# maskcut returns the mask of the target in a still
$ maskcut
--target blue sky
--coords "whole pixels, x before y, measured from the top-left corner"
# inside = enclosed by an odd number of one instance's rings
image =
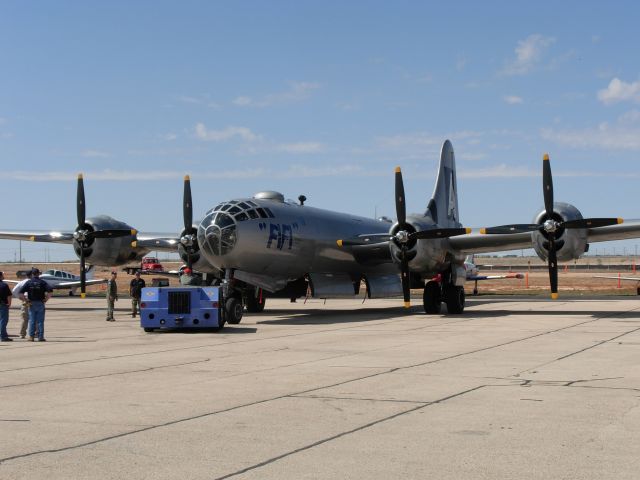
[[[223,200],[274,188],[292,199],[304,192],[311,205],[368,216],[393,214],[393,168],[403,167],[409,211],[423,211],[433,188],[440,145],[448,137],[456,150],[461,218],[470,227],[529,221],[542,205],[541,160],[544,151],[551,155],[557,200],[573,202],[585,216],[639,217],[640,85],[638,6],[633,2],[345,2],[234,2],[4,1],[0,3],[0,157],[5,204],[0,229],[74,228],[75,174],[84,171],[88,214],[108,213],[143,231],[178,232],[181,224],[182,176],[191,174],[196,216]],[[0,243],[0,259],[13,259],[17,241]],[[59,247],[52,257],[73,258],[71,247]],[[44,245],[24,247],[38,261]],[[616,243],[631,250],[637,242]]]

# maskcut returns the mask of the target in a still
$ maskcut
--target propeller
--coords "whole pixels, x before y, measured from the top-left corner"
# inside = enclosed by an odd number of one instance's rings
[[[579,229],[603,227],[623,223],[622,218],[592,218],[558,221],[554,217],[554,200],[553,183],[549,155],[545,154],[543,158],[543,193],[545,212],[545,221],[539,224],[512,224],[480,229],[480,234],[505,234],[522,233],[538,231],[545,234],[548,241],[548,267],[552,300],[558,298],[558,281],[557,252],[565,242],[556,240],[557,232],[563,229]]]
[[[409,263],[417,253],[409,251],[411,242],[420,239],[431,239],[446,238],[470,233],[472,229],[463,227],[457,228],[434,228],[416,232],[412,225],[406,222],[406,202],[402,175],[400,167],[395,168],[395,202],[397,221],[397,232],[393,235],[386,233],[378,233],[360,236],[355,238],[343,240],[337,240],[337,245],[341,247],[346,246],[362,246],[394,242],[400,249],[399,255],[404,304],[405,309],[410,307],[410,276]]]
[[[76,203],[77,217],[78,224],[72,236],[79,246],[80,266],[81,299],[86,297],[86,284],[85,251],[93,242],[97,238],[113,238],[125,236],[135,236],[137,231],[133,229],[110,229],[94,230],[93,227],[86,222],[86,208],[83,178],[83,174],[78,174],[77,183],[77,199]]]
[[[190,178],[187,174],[184,178],[183,209],[183,213],[184,229],[180,239],[180,242],[184,248],[187,258],[187,266],[190,270],[192,267],[192,257],[197,251],[197,231],[193,226],[193,219],[192,198],[190,182]]]

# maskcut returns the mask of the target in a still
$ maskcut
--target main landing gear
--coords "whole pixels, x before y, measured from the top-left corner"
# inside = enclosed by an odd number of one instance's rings
[[[432,280],[425,284],[423,295],[423,301],[425,312],[429,314],[439,314],[441,310],[441,304],[444,300],[447,306],[447,310],[449,314],[459,314],[463,313],[465,305],[465,292],[463,287],[439,282]]]

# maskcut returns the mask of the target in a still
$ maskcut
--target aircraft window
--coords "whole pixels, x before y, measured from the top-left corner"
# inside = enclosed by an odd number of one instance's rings
[[[234,200],[227,202],[231,204],[234,205],[235,205],[239,203],[237,200]]]
[[[250,208],[248,204],[244,202],[239,203],[238,205],[241,209],[245,210]]]
[[[221,207],[225,204],[220,203],[222,204],[219,204],[210,211],[215,211],[221,209]]]
[[[253,207],[257,207],[258,206],[255,202],[248,200],[245,202],[249,205]]]
[[[233,214],[240,212],[241,210],[238,206],[234,206],[228,210],[228,213]]]
[[[56,271],[52,270],[48,270],[44,272],[44,275],[54,275],[54,272]]]
[[[248,220],[248,217],[246,213],[244,212],[238,213],[240,214],[235,215],[235,219],[239,221],[243,221]]]
[[[63,272],[57,271],[55,273],[55,277],[61,277],[63,276],[62,273]]]
[[[270,218],[275,218],[274,214],[272,213],[270,209],[266,208],[264,208],[265,211]]]
[[[247,213],[251,219],[255,219],[260,217],[259,216],[258,213],[254,210],[248,210]]]
[[[225,211],[229,209],[233,205],[229,204],[225,204],[225,206],[224,204],[220,210],[222,211]]]
[[[268,216],[263,208],[258,208],[256,209],[258,213],[261,218],[268,218]]]
[[[222,228],[229,226],[234,224],[233,219],[229,215],[223,214],[218,214],[213,223],[219,227]]]

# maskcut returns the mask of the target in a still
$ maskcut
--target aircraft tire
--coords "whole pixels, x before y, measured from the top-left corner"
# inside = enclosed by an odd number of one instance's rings
[[[247,312],[252,313],[261,313],[264,309],[266,300],[263,295],[261,299],[255,297],[251,292],[247,297],[247,305],[246,303]]]
[[[449,314],[459,314],[463,313],[465,305],[465,295],[464,288],[459,286],[449,286],[445,291],[445,300]]]
[[[226,321],[230,324],[239,324],[242,318],[243,312],[243,305],[241,299],[234,297],[232,297],[226,300],[225,307]]]
[[[144,327],[144,330],[146,333],[150,333],[154,331],[154,328],[146,327]]]
[[[439,314],[441,310],[441,295],[440,286],[438,282],[432,281],[428,281],[424,288],[423,297],[424,310],[428,314]]]

